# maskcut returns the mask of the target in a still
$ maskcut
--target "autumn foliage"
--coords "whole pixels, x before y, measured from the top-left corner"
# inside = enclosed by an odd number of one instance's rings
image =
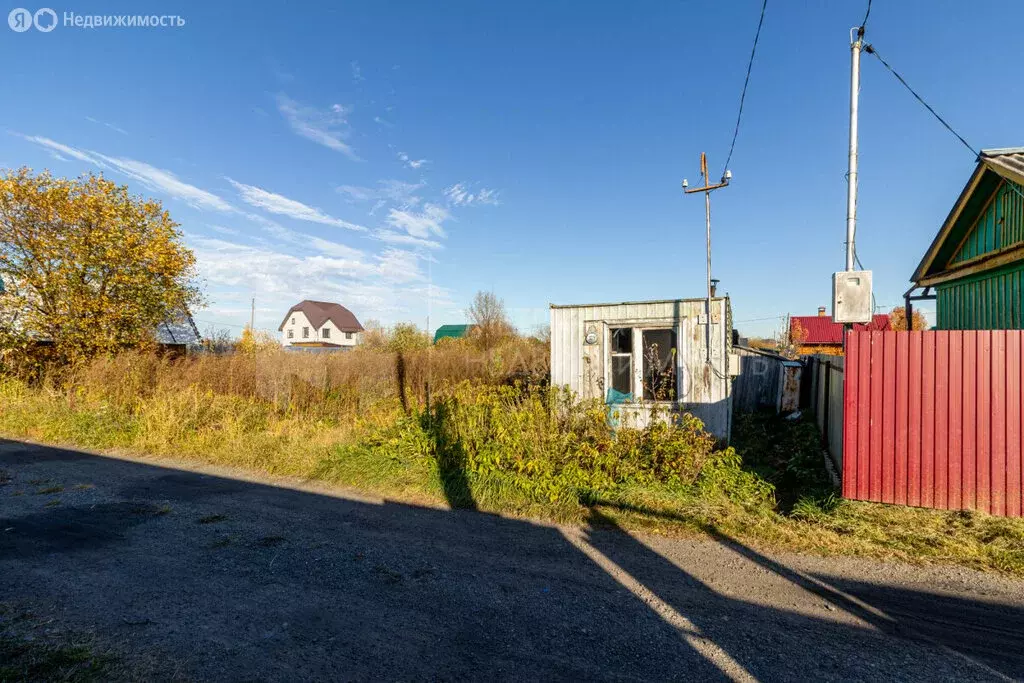
[[[890,323],[890,329],[898,331],[906,331],[907,329],[905,308],[901,306],[893,308],[889,315]],[[927,321],[923,314],[918,310],[914,310],[912,315],[913,319],[912,330],[924,330],[928,329]]]
[[[150,343],[157,324],[183,313],[202,301],[195,281],[195,257],[182,243],[182,234],[158,201],[131,195],[126,187],[92,174],[76,179],[55,178],[48,172],[34,174],[28,168],[0,173],[0,278],[5,292],[0,296],[0,351],[47,343],[57,361],[70,362]]]

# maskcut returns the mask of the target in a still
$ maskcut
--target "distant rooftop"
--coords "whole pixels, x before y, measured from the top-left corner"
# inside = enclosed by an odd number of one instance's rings
[[[808,316],[790,316],[790,330],[797,322],[806,332],[806,338],[798,342],[805,345],[832,344],[843,344],[843,323],[833,322],[831,316],[825,315],[812,315]],[[854,325],[854,329],[859,330],[884,331],[890,329],[890,320],[888,314],[875,314],[871,323]]]
[[[437,343],[440,339],[447,338],[465,338],[471,332],[475,325],[469,324],[449,324],[438,327],[434,336],[434,343]]]

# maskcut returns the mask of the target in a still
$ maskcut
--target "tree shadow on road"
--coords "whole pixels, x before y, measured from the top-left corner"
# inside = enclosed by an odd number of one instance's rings
[[[439,480],[446,500],[451,507],[476,510],[477,506],[471,487],[468,458],[458,434],[452,433],[452,426],[456,422],[448,418],[449,406],[445,403],[438,403],[433,406],[429,406],[420,418],[425,431],[429,434],[438,469]]]
[[[825,610],[821,618],[781,610],[768,618],[779,626],[774,633],[749,633],[753,642],[773,643],[774,653],[752,651],[751,645],[722,634],[723,620],[737,625],[764,618],[764,609],[751,602],[726,597],[623,530],[615,520],[597,510],[592,510],[590,543],[667,604],[683,614],[757,679],[772,679],[794,663],[846,679],[864,677],[863,661],[891,647],[892,639],[881,640],[875,633],[915,641],[939,655],[959,657],[968,673],[983,678],[1024,675],[1024,638],[1024,612],[1019,605],[992,603],[895,586],[853,581],[834,576],[805,573],[766,555],[709,525],[702,530],[731,552],[780,579],[776,584],[790,584],[804,594],[821,599],[813,604]],[[780,646],[791,634],[804,632],[810,620],[821,640],[832,643],[830,651]],[[918,661],[902,672],[894,668],[886,674],[896,679],[929,677]],[[844,613],[866,624],[870,629],[849,628],[828,617]],[[893,653],[893,665],[909,662]]]
[[[493,515],[462,514],[386,501],[367,501],[71,451],[0,441],[0,464],[15,480],[0,489],[0,573],[9,596],[58,606],[62,619],[122,648],[124,654],[160,652],[196,678],[313,679],[663,680],[745,678],[780,680],[890,677],[921,680],[963,677],[960,660],[927,644],[893,637],[844,616],[849,605],[816,592],[821,576],[805,586],[804,575],[722,536],[719,540],[734,553],[700,541],[677,557],[619,529],[612,519],[594,510],[591,530],[552,527]],[[22,482],[41,478],[93,484],[92,489],[65,493],[58,508],[46,508],[38,496],[14,496]],[[456,453],[446,495],[464,505],[469,486]],[[106,524],[94,510],[116,511],[131,503],[132,524]],[[746,572],[754,586],[738,590],[714,582],[732,572]],[[788,606],[770,591],[786,588],[814,605]],[[888,587],[878,600],[908,599],[901,587]],[[737,568],[708,567],[726,555]],[[211,515],[223,516],[215,526],[194,523]],[[134,515],[156,507],[167,513]]]

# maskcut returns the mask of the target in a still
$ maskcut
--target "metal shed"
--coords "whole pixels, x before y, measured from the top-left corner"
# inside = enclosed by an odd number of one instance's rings
[[[731,339],[731,306],[728,297],[711,299],[710,336],[707,324],[708,299],[687,299],[578,305],[551,305],[551,378],[553,385],[567,387],[583,399],[599,398],[616,406],[622,423],[641,426],[647,423],[655,407],[673,414],[688,412],[700,418],[708,431],[724,441],[729,439],[732,419],[731,380],[737,363],[730,363]]]

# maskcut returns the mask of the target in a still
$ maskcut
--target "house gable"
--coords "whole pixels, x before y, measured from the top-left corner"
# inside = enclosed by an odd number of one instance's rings
[[[915,272],[912,279],[916,286],[932,286],[1001,266],[1024,258],[1024,148],[983,151],[978,160],[978,165]]]
[[[1024,244],[1024,189],[1007,179],[1000,179],[994,191],[989,194],[981,211],[973,221],[952,257],[946,264],[946,270],[980,257]]]

